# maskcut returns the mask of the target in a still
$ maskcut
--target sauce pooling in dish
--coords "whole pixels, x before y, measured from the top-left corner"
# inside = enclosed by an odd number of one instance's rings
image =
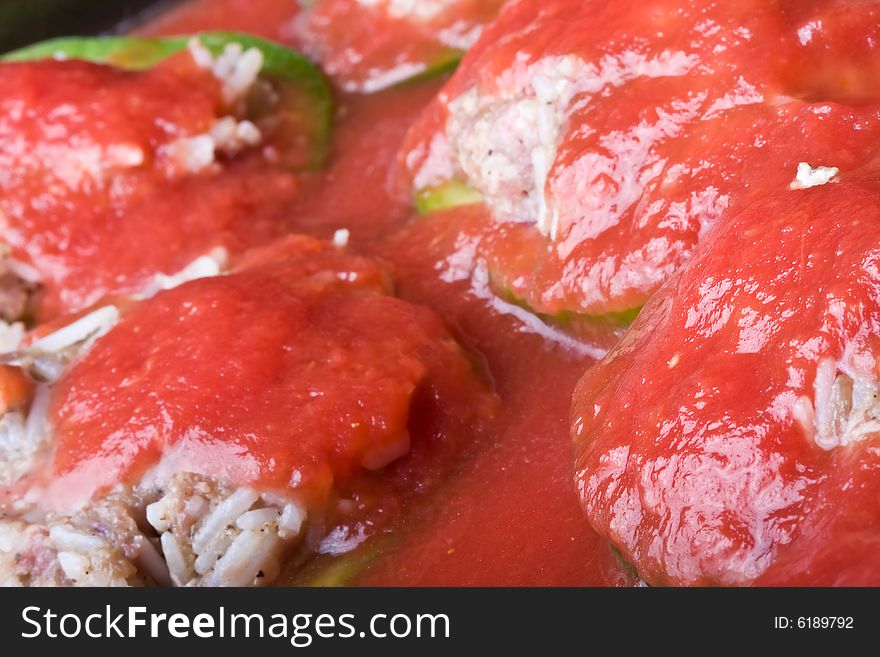
[[[295,119],[303,106],[298,86],[231,106],[212,44],[149,67],[95,56],[93,40],[74,39],[68,59],[85,56],[106,66],[42,62],[44,74],[85,70],[82,94],[70,82],[63,101],[89,121],[73,126],[64,112],[48,111],[35,152],[55,127],[99,147],[109,183],[88,192],[57,187],[71,235],[71,292],[46,273],[67,255],[65,228],[24,236],[60,245],[45,258],[0,249],[0,317],[31,317],[25,309],[35,283],[44,285],[40,324],[23,340],[21,325],[0,324],[0,584],[299,584],[548,585],[636,583],[636,573],[609,550],[607,538],[653,583],[870,583],[876,569],[873,378],[857,337],[818,319],[822,296],[836,285],[853,303],[826,307],[849,322],[870,308],[871,258],[857,265],[831,243],[868,251],[861,238],[841,238],[834,217],[869,217],[876,190],[872,176],[850,173],[874,155],[877,142],[877,3],[841,1],[511,2],[402,148],[421,214],[412,218],[410,181],[396,179],[391,162],[419,110],[466,44],[451,45],[447,18],[472,38],[500,4],[467,0],[322,0],[307,9],[292,0],[191,0],[143,29],[156,34],[239,28],[294,44],[303,38],[340,88],[328,166],[306,173],[289,165],[286,149],[326,141],[327,132],[292,131],[277,141],[272,119]],[[757,287],[732,276],[718,290],[689,268],[684,276],[716,300],[719,312],[663,324],[650,304],[639,336],[633,332],[578,396],[578,412],[622,380],[638,390],[625,408],[608,401],[611,423],[591,429],[598,449],[634,454],[616,480],[627,504],[593,484],[601,474],[578,441],[580,493],[599,534],[586,524],[573,483],[567,413],[576,381],[619,338],[643,301],[714,239],[724,246],[717,279],[738,267]],[[680,371],[686,352],[667,355],[645,370],[629,363],[618,378],[608,364],[662,340],[709,354],[693,367],[716,381],[718,404],[688,399],[667,369]],[[178,124],[179,131],[158,129],[149,113],[130,113],[147,164],[117,172],[118,86]],[[259,128],[261,140],[191,151],[207,169],[186,175],[168,164],[168,147],[225,135],[247,139],[247,120]],[[338,247],[296,236],[241,259],[244,249],[290,232],[338,236]],[[849,270],[817,282],[791,268],[839,259]],[[458,346],[446,326],[484,357],[501,403],[490,392],[472,353]],[[10,225],[33,190],[10,186]],[[304,113],[330,128],[330,98]],[[792,355],[774,330],[816,345]],[[322,77],[295,52],[291,76]],[[738,331],[736,349],[715,350],[717,336]],[[735,218],[756,199],[767,218]],[[15,139],[17,103],[1,104]],[[254,87],[279,91],[265,67]],[[700,444],[695,418],[718,432]],[[771,310],[794,299],[802,318]],[[815,190],[784,191],[830,182],[838,197]],[[92,205],[107,211],[80,233]],[[778,224],[819,226],[792,236]],[[168,108],[154,100],[165,74]],[[667,384],[677,408],[666,406],[658,388]],[[55,58],[56,41],[31,57]],[[709,367],[713,357],[725,364],[724,378]],[[613,432],[628,421],[645,433]],[[781,294],[742,301],[757,289]],[[361,258],[340,249],[349,236]]]

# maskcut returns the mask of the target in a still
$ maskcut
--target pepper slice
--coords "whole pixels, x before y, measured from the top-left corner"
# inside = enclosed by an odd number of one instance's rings
[[[304,56],[279,44],[246,34],[233,32],[205,32],[193,36],[216,57],[232,44],[238,44],[244,49],[257,48],[263,55],[261,78],[272,83],[273,96],[270,103],[265,97],[247,99],[247,118],[263,126],[270,124],[271,141],[279,151],[283,163],[295,169],[307,169],[321,167],[328,151],[333,119],[333,103],[329,87],[320,71]],[[0,61],[21,62],[52,58],[76,59],[134,70],[148,69],[173,56],[186,50],[192,37],[146,38],[126,37],[65,37],[38,43],[4,55]]]
[[[419,214],[428,214],[453,208],[482,202],[482,195],[475,189],[461,182],[452,180],[438,186],[418,191],[415,196],[414,205]]]

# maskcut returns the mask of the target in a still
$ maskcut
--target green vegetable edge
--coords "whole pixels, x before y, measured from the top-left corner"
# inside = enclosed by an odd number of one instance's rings
[[[613,543],[609,540],[607,542],[607,546],[618,566],[629,576],[638,580],[642,580],[634,564],[627,560],[622,551]]]
[[[335,556],[325,555],[320,555],[309,561],[297,575],[291,583],[295,586],[313,588],[335,588],[353,585],[362,574],[384,553],[390,548],[392,541],[390,537],[376,537],[349,553]]]
[[[424,189],[416,193],[414,200],[414,204],[418,213],[424,215],[466,205],[476,204],[482,202],[482,195],[475,189],[462,182],[452,180],[437,186]]]
[[[499,296],[548,322],[561,326],[575,328],[579,322],[603,322],[612,327],[627,327],[636,319],[642,308],[641,306],[615,312],[611,312],[598,315],[590,315],[569,311],[564,311],[551,315],[538,312],[523,299],[517,296],[513,292],[498,285],[493,280],[492,284]],[[415,195],[414,204],[417,212],[422,216],[458,207],[482,202],[482,195],[476,190],[464,183],[453,179],[437,186],[421,190]],[[490,280],[495,278],[490,275]]]
[[[318,160],[322,161],[328,149],[333,122],[333,102],[330,88],[322,73],[303,55],[280,44],[244,33],[228,31],[215,31],[179,37],[151,38],[120,36],[94,37],[62,37],[34,44],[3,55],[0,61],[17,62],[63,57],[98,63],[111,64],[132,70],[145,70],[186,49],[191,38],[196,37],[216,57],[229,43],[240,43],[245,50],[252,47],[262,51],[264,62],[261,75],[296,86],[312,98],[317,123],[312,136]]]
[[[546,323],[568,329],[572,334],[579,335],[578,325],[598,326],[602,325],[612,329],[626,329],[635,321],[642,309],[642,305],[621,311],[615,311],[599,314],[587,314],[569,310],[562,310],[553,314],[542,313],[535,310],[528,302],[516,295],[508,289],[502,289],[494,281],[490,272],[490,281],[497,294],[508,301],[520,307],[539,318]]]
[[[395,86],[405,86],[416,85],[439,78],[445,75],[453,73],[458,67],[464,54],[464,51],[456,50],[450,50],[447,54],[428,64],[425,70],[399,82]]]

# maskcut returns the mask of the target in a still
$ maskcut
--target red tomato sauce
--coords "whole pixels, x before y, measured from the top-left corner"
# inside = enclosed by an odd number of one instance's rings
[[[880,75],[880,55],[876,46],[880,39],[880,8],[873,2],[844,2],[832,0],[805,3],[789,0],[784,5],[796,30],[799,48],[791,63],[796,75],[793,95],[806,100],[834,100],[841,103],[856,104],[876,102],[876,81]]]
[[[503,403],[503,412],[488,449],[465,462],[441,489],[426,498],[402,518],[396,539],[386,556],[375,561],[355,583],[362,585],[451,586],[497,586],[630,585],[634,582],[611,554],[605,541],[585,527],[583,516],[575,500],[571,468],[571,447],[565,420],[577,375],[592,362],[590,356],[528,330],[515,314],[497,308],[481,293],[474,293],[471,279],[450,280],[467,226],[473,219],[474,210],[464,209],[444,216],[419,221],[380,244],[381,253],[396,264],[400,293],[406,298],[433,306],[463,331],[472,345],[485,355]]]
[[[411,504],[399,508],[367,571],[359,578],[360,566],[351,583],[375,585],[459,584],[464,585],[631,585],[634,581],[609,552],[606,542],[585,524],[572,482],[569,432],[564,420],[573,385],[591,359],[550,343],[525,329],[517,318],[494,310],[488,301],[468,295],[469,282],[447,283],[440,279],[445,261],[457,251],[456,238],[472,231],[469,214],[447,226],[436,222],[417,222],[400,236],[393,233],[411,220],[410,195],[397,184],[396,157],[409,126],[435,94],[442,80],[396,87],[372,95],[338,94],[339,109],[329,163],[299,192],[292,211],[297,229],[327,238],[338,228],[351,228],[353,242],[367,252],[380,254],[392,267],[399,297],[433,307],[475,351],[484,353],[502,403],[495,423],[481,438],[482,447],[464,455],[438,488]],[[273,37],[275,8],[266,8],[266,25],[259,24],[258,14],[236,0],[195,1],[144,28],[147,32],[170,34],[203,29],[244,29]],[[278,13],[291,3],[274,0]],[[288,581],[301,582],[293,572]]]
[[[876,79],[871,63],[879,60],[873,7],[854,7],[855,18],[833,2],[771,3],[755,0],[728,2],[693,2],[678,0],[615,3],[556,0],[543,3],[518,3],[507,8],[473,50],[410,136],[401,157],[417,181],[446,166],[480,190],[496,214],[481,245],[499,290],[514,295],[541,313],[577,312],[594,315],[636,309],[684,262],[724,213],[735,213],[752,201],[789,183],[800,160],[852,170],[876,156],[880,121]],[[552,163],[543,179],[534,169],[535,151],[519,153],[514,145],[540,129],[554,134],[543,135],[541,146],[552,145]],[[537,96],[565,115],[555,135],[551,119],[529,119]],[[490,164],[501,150],[521,175],[509,175],[505,166]],[[437,159],[444,138],[454,157]],[[475,110],[464,101],[476,92],[481,96]],[[512,135],[496,144],[491,135],[507,131]],[[546,198],[547,208],[539,214],[538,195]],[[864,60],[869,63],[855,75],[851,68]],[[480,166],[468,164],[479,155]],[[520,204],[518,194],[532,199]]]
[[[494,17],[504,0],[466,0],[415,2],[416,11],[411,14],[395,12],[393,2],[380,1],[371,6],[357,0],[320,0],[306,10],[298,24],[298,40],[340,87],[349,91],[373,92],[410,78],[446,68],[457,59],[461,51],[473,44],[482,26]]]
[[[142,27],[145,34],[176,34],[209,29],[245,30],[306,49],[324,64],[339,89],[331,159],[322,171],[295,175],[268,165],[260,150],[225,159],[210,171],[182,177],[170,173],[158,147],[174,138],[204,133],[222,113],[218,83],[180,57],[143,74],[65,61],[2,67],[0,153],[18,166],[0,166],[0,235],[25,263],[39,263],[44,283],[40,320],[140,289],[156,272],[173,273],[217,245],[232,251],[235,267],[228,276],[193,281],[142,302],[124,302],[122,322],[67,372],[55,389],[51,414],[59,441],[50,472],[52,497],[83,499],[166,465],[269,490],[297,489],[315,505],[345,493],[360,511],[338,528],[374,538],[346,581],[364,585],[634,585],[636,577],[609,549],[609,542],[652,584],[877,584],[877,458],[870,442],[830,431],[818,399],[832,362],[836,395],[856,394],[843,375],[875,381],[878,321],[875,240],[879,191],[874,173],[850,174],[876,155],[880,127],[877,10],[868,3],[810,2],[513,2],[432,104],[442,81],[422,80],[361,96],[394,73],[439,70],[456,48],[436,37],[448,21],[479,25],[502,3],[466,3],[421,24],[343,0],[324,0],[305,15],[294,0],[194,0]],[[568,64],[597,68],[581,78],[602,83],[576,91],[565,114],[543,190],[556,210],[553,236],[518,216],[494,222],[480,205],[415,218],[404,168],[412,175],[450,122],[450,103],[473,88],[483,95],[544,93]],[[783,193],[801,160],[843,169],[843,182]],[[589,317],[636,308],[670,277],[611,356],[592,365],[620,337],[620,322]],[[354,254],[300,235],[246,252],[292,232],[327,238],[340,228],[351,229]],[[33,391],[4,370],[4,400],[21,406]],[[81,156],[92,152],[121,165],[106,177]],[[573,393],[577,461],[573,477],[568,412]],[[538,76],[524,65],[575,55]],[[133,144],[146,156],[129,172]],[[521,304],[555,318],[545,324]]]
[[[687,266],[650,301],[628,334],[606,359],[586,373],[576,393],[572,427],[576,440],[576,472],[581,498],[593,526],[614,541],[650,584],[878,584],[878,495],[876,429],[870,424],[876,415],[880,319],[877,231],[880,226],[880,190],[876,169],[814,188],[780,193],[756,204],[718,228]]]
[[[339,93],[337,97],[337,118],[329,160],[325,168],[313,175],[294,200],[295,206],[291,213],[299,230],[305,229],[328,238],[338,228],[349,229],[355,241],[366,240],[371,241],[392,231],[408,221],[411,215],[409,192],[400,182],[396,170],[396,158],[400,145],[409,126],[436,92],[439,82],[405,85],[370,95]]]
[[[191,34],[203,31],[226,30],[245,32],[280,42],[288,42],[293,31],[293,22],[302,10],[299,0],[188,0],[165,9],[150,20],[137,28],[134,32],[145,35],[166,35]]]
[[[211,74],[195,67],[186,54],[145,72],[127,72],[109,67],[73,61],[51,61],[23,64],[7,64],[0,68],[0,186],[1,238],[11,246],[15,256],[35,266],[41,277],[40,320],[92,305],[103,296],[140,290],[157,273],[172,274],[218,245],[235,252],[286,233],[286,206],[299,188],[295,175],[268,165],[259,151],[215,164],[197,172],[183,171],[164,148],[179,140],[206,133],[224,113],[220,86]]]
[[[440,467],[434,459],[466,449],[493,414],[496,403],[475,367],[433,312],[386,295],[386,277],[373,261],[349,255],[332,245],[295,236],[247,255],[232,274],[190,282],[132,307],[127,316],[55,385],[50,415],[57,441],[51,484],[51,493],[69,505],[72,499],[86,499],[121,482],[135,483],[152,467],[194,472],[265,490],[294,490],[315,505],[327,499],[331,487],[345,486],[359,472],[378,470],[410,452],[432,452],[430,467]]]

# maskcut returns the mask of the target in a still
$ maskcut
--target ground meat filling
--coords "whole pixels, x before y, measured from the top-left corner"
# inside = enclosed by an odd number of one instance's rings
[[[68,516],[49,517],[43,522],[28,522],[20,520],[0,520],[0,586],[64,586],[111,587],[164,583],[168,581],[155,547],[151,541],[140,533],[128,510],[128,505],[108,499],[87,511]]]
[[[250,586],[272,581],[278,574],[284,559],[290,552],[290,547],[302,538],[307,513],[302,505],[271,494],[261,494],[252,489],[240,488],[231,493],[222,490],[216,483],[201,477],[184,474],[175,476],[157,501],[146,507],[146,518],[152,529],[159,532],[161,548],[171,577],[175,585],[234,586]]]
[[[163,490],[140,487],[133,490],[114,493],[88,510],[69,515],[51,514],[44,522],[0,521],[0,584],[10,586],[90,586],[172,585],[179,586],[256,586],[272,581],[301,537],[306,516],[301,504],[241,487],[231,494],[219,482],[189,473],[176,474]]]
[[[10,584],[99,585],[255,586],[272,582],[286,562],[306,560],[340,521],[359,507],[339,496],[357,497],[360,490],[393,492],[430,485],[429,477],[415,477],[404,464],[398,476],[385,471],[411,453],[430,472],[441,471],[463,441],[492,416],[495,401],[479,372],[432,312],[388,297],[389,278],[375,262],[349,254],[344,230],[330,243],[296,235],[244,255],[227,273],[210,275],[217,262],[207,256],[191,265],[180,279],[158,281],[157,290],[89,312],[49,333],[11,336],[6,360],[37,389],[0,418],[0,455],[5,468],[0,474],[0,576]],[[411,426],[408,412],[417,404],[420,423]]]
[[[629,61],[603,62],[600,68],[575,56],[548,57],[530,63],[524,56],[498,80],[498,91],[485,95],[475,86],[449,103],[450,114],[446,130],[456,169],[481,193],[497,219],[505,221],[533,222],[541,233],[555,240],[559,232],[559,209],[547,200],[546,187],[570,114],[575,110],[577,98],[586,104],[585,94],[595,94],[612,85],[621,85],[637,76],[656,77],[685,75],[693,66],[696,59],[684,52],[666,52],[652,59],[636,55]],[[430,171],[435,164],[429,161],[417,174],[417,185],[441,184],[442,179]]]

